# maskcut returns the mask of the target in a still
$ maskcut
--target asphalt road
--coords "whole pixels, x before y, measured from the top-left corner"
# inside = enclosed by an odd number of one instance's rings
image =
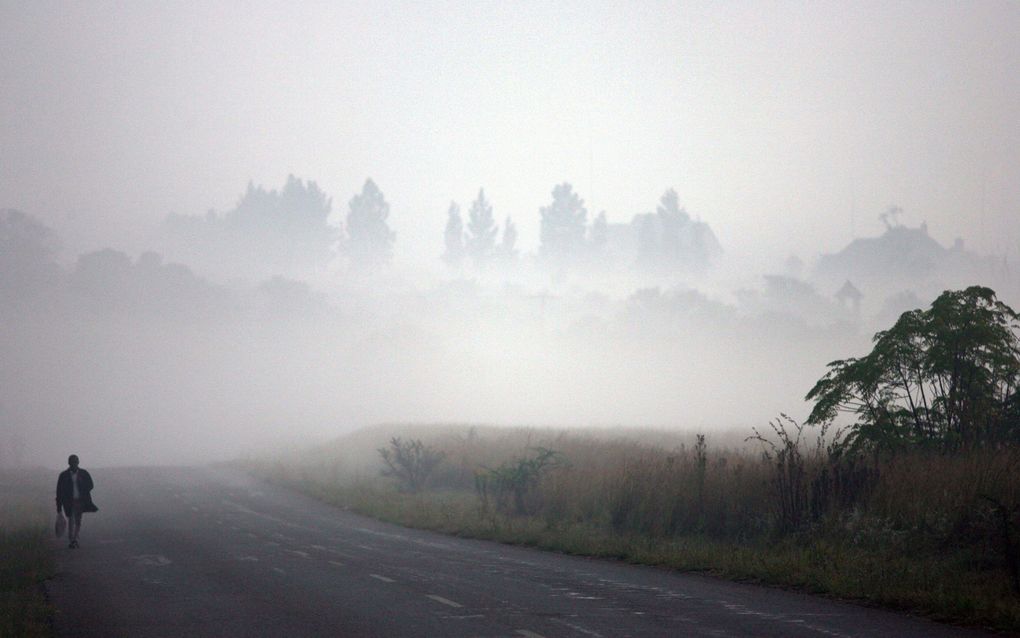
[[[56,545],[59,572],[48,584],[59,636],[188,636],[500,636],[522,638],[646,636],[923,637],[985,635],[916,618],[800,594],[646,567],[567,556],[405,529],[358,516],[228,470],[167,468],[93,470],[100,513],[86,516],[78,550]]]

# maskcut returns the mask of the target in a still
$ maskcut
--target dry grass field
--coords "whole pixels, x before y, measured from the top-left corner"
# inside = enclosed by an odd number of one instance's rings
[[[1020,501],[1020,451],[1014,448],[984,449],[947,455],[917,451],[886,457],[835,457],[817,431],[780,419],[754,439],[752,432],[699,435],[648,430],[571,430],[453,426],[369,428],[302,454],[247,462],[256,473],[295,487],[331,503],[400,524],[554,550],[699,571],[906,609],[949,621],[1020,631],[1020,593],[1016,589],[1017,505]],[[411,466],[429,452],[436,461],[418,488],[394,471],[385,476],[380,448],[396,452],[392,439],[423,444],[407,461]]]
[[[49,474],[39,470],[0,470],[0,636],[38,637],[52,635],[52,610],[46,602],[41,583],[52,574],[52,552],[46,536],[52,533],[53,514],[49,505],[53,502],[52,487]]]

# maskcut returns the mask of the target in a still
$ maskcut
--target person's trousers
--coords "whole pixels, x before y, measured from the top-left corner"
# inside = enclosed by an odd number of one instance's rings
[[[69,541],[76,541],[80,530],[82,517],[82,504],[80,499],[74,499],[71,506],[71,510],[68,514],[68,537]]]

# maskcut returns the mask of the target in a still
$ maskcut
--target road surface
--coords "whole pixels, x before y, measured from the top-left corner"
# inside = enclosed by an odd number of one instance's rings
[[[921,619],[795,593],[665,570],[563,555],[400,528],[355,515],[230,470],[185,468],[127,468],[93,471],[99,514],[86,515],[79,550],[57,547],[58,573],[48,584],[59,636],[204,636],[475,636],[584,638],[628,636],[925,637],[985,635]]]

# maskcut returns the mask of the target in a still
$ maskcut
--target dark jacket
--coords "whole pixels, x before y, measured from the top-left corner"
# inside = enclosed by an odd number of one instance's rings
[[[73,488],[71,472],[69,468],[60,473],[56,488],[56,502],[58,511],[62,508],[67,515],[71,514],[73,498]],[[91,491],[94,486],[92,478],[86,470],[79,468],[77,472],[79,493],[83,512],[97,512],[98,508],[94,504],[91,497]]]

